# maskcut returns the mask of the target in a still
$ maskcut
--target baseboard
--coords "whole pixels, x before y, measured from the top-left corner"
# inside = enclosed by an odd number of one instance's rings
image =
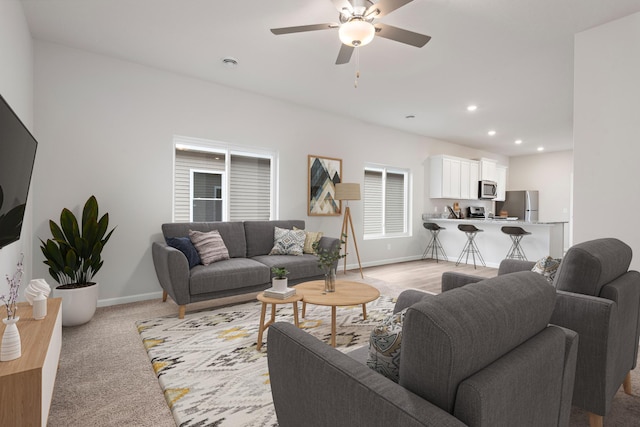
[[[117,305],[136,302],[154,299],[162,298],[162,291],[154,292],[123,297],[98,300],[97,307],[103,307]]]

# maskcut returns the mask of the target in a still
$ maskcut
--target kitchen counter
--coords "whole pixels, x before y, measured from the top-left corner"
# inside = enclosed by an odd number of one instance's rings
[[[548,256],[559,258],[563,257],[564,239],[564,222],[551,222],[535,221],[531,222],[519,220],[470,218],[462,219],[426,218],[422,222],[433,222],[444,228],[439,234],[439,238],[449,261],[456,262],[467,240],[466,234],[457,228],[458,224],[472,224],[483,231],[476,235],[475,241],[484,259],[487,266],[497,268],[511,247],[511,238],[500,230],[504,226],[515,226],[520,227],[533,234],[522,237],[520,245],[529,261],[536,261],[541,258]],[[431,233],[425,230],[425,248],[431,237]],[[468,261],[472,263],[471,256]]]

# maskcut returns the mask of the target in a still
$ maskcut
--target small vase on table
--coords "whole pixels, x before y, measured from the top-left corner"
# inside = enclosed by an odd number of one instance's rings
[[[21,341],[19,332],[17,327],[17,323],[20,317],[15,317],[11,318],[5,318],[2,320],[6,327],[2,337],[2,340],[0,346],[0,361],[8,361],[16,359],[21,356]]]
[[[333,268],[326,272],[325,273],[325,286],[324,291],[327,292],[335,292],[335,288],[336,274],[334,269]]]

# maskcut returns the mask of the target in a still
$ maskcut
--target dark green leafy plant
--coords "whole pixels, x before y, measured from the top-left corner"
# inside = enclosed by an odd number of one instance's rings
[[[319,241],[313,242],[312,247],[314,252],[318,257],[318,266],[326,273],[328,273],[332,267],[333,268],[335,264],[339,259],[343,258],[348,254],[340,254],[341,248],[345,241],[342,239],[347,236],[343,234],[339,245],[333,248],[333,250],[325,248],[320,247]]]
[[[286,278],[286,277],[289,273],[290,272],[283,267],[272,267],[270,271],[274,274],[275,278],[280,279]]]
[[[62,211],[60,217],[60,226],[50,219],[49,224],[53,239],[49,239],[45,242],[41,239],[41,249],[45,259],[44,263],[49,266],[49,273],[60,284],[59,288],[75,288],[88,286],[92,284],[91,279],[99,271],[103,264],[101,257],[101,252],[113,233],[115,227],[107,233],[109,218],[108,212],[98,219],[98,204],[96,198],[92,195],[85,204],[82,214],[81,228],[74,214],[65,207]]]

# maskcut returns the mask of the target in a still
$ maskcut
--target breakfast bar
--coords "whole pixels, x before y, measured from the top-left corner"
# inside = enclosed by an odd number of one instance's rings
[[[471,224],[484,231],[478,233],[475,238],[475,242],[487,266],[497,268],[511,247],[511,238],[500,230],[504,226],[513,226],[520,227],[531,234],[524,237],[520,243],[528,260],[534,261],[547,256],[555,258],[561,258],[563,254],[564,240],[564,222],[550,222],[495,219],[459,219],[425,218],[424,222],[433,222],[446,229],[440,231],[439,238],[449,261],[456,262],[467,240],[466,234],[458,229],[458,224]],[[431,237],[427,232],[425,238],[425,246]]]

